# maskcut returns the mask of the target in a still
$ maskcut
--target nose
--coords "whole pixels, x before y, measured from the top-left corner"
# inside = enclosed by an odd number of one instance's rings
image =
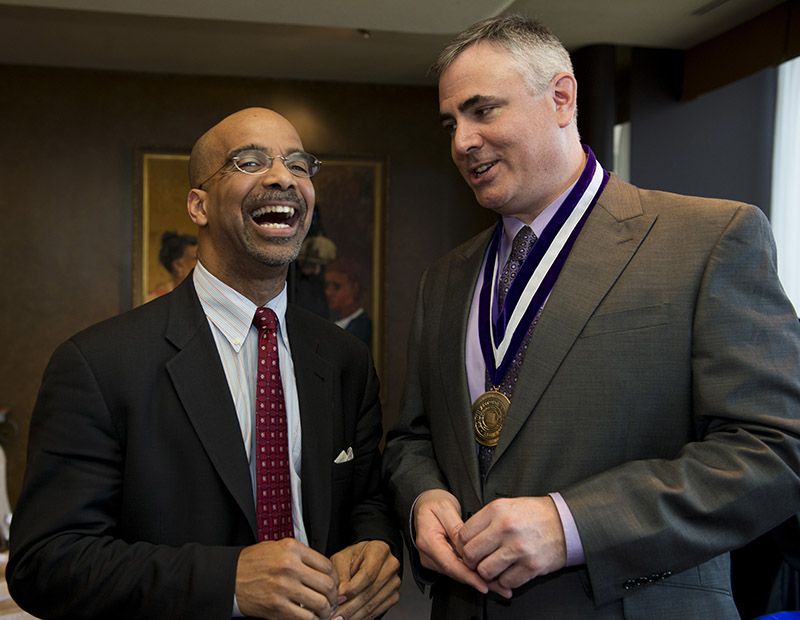
[[[453,131],[451,146],[453,156],[460,155],[465,155],[469,152],[482,146],[482,139],[479,133],[473,125],[465,122],[460,122]]]
[[[284,164],[283,160],[276,158],[272,160],[272,165],[261,177],[262,184],[266,187],[279,187],[284,190],[293,187],[297,187],[297,177],[291,174]]]

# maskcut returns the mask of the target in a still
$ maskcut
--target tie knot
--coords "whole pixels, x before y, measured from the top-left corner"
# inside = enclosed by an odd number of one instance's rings
[[[537,239],[531,228],[525,225],[516,235],[512,243],[511,255],[511,259],[519,261],[524,261]]]
[[[273,310],[267,307],[259,307],[254,316],[253,322],[256,327],[261,332],[272,329],[273,331],[277,326],[277,317]]]

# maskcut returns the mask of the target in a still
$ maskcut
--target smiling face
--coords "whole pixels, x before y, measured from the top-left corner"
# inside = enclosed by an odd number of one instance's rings
[[[198,142],[192,156],[204,162],[203,175],[211,175],[202,185],[203,189],[191,189],[188,200],[189,215],[199,227],[198,242],[198,257],[205,267],[220,279],[241,292],[266,278],[283,280],[290,262],[295,259],[310,226],[315,198],[314,188],[310,179],[292,175],[280,159],[274,159],[271,168],[261,175],[248,175],[238,170],[230,160],[244,151],[258,149],[270,156],[286,156],[303,150],[303,145],[295,129],[285,118],[269,110],[253,108],[239,112],[225,119]]]
[[[516,217],[528,223],[562,193],[579,176],[583,161],[583,154],[573,121],[576,91],[574,78],[566,73],[557,75],[542,95],[532,95],[520,73],[514,67],[509,53],[489,43],[481,42],[465,49],[443,72],[439,81],[440,116],[442,124],[451,136],[451,154],[454,162],[482,205],[504,216]]]

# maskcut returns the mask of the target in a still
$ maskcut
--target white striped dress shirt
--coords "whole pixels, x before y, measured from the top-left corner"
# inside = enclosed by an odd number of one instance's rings
[[[258,329],[252,324],[257,307],[254,303],[215,277],[198,261],[193,277],[196,290],[212,331],[228,383],[238,419],[250,468],[251,480],[255,495],[255,464],[251,456],[254,450],[255,381],[258,351]],[[276,313],[279,322],[278,335],[279,362],[285,401],[290,452],[292,461],[291,472],[292,510],[295,538],[308,545],[302,514],[301,465],[301,429],[299,403],[293,365],[285,321],[287,302],[286,285],[281,292],[266,305]]]

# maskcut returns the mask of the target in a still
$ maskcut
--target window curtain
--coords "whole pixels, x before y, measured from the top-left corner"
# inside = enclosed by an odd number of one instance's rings
[[[797,312],[800,313],[800,56],[781,65],[779,69],[774,148],[770,217],[778,251],[778,270],[781,281]]]

